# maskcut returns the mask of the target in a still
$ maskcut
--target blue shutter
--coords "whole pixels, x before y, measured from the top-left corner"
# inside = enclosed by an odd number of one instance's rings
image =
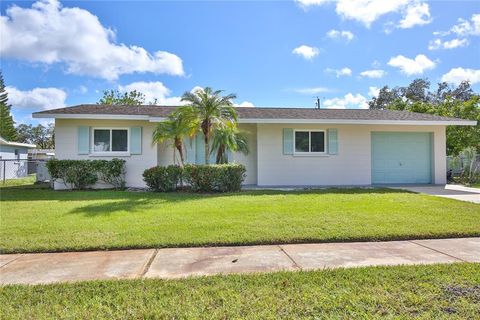
[[[142,127],[131,127],[130,130],[130,154],[142,154]]]
[[[328,129],[328,153],[333,155],[338,154],[338,130],[336,129]]]
[[[86,126],[79,126],[78,128],[77,141],[77,146],[78,154],[89,154],[90,152],[90,127]]]
[[[195,139],[195,146],[196,154],[195,161],[196,159],[196,164],[205,164],[205,146],[204,137],[203,133],[200,132],[196,134]],[[215,164],[216,158],[216,154],[215,152],[210,154],[209,160],[209,164]]]
[[[230,150],[228,150],[227,153],[227,162],[229,163],[233,163],[234,161],[233,152]]]
[[[286,155],[293,155],[293,129],[289,128],[284,128],[283,131],[283,154]]]
[[[183,141],[185,148],[185,162],[189,164],[195,164],[196,162],[196,151],[195,147],[196,143],[195,138],[188,138],[188,137],[183,140]]]
[[[195,163],[198,164],[205,164],[204,147],[205,146],[203,134],[201,133],[197,133],[195,137],[195,148],[196,152]]]

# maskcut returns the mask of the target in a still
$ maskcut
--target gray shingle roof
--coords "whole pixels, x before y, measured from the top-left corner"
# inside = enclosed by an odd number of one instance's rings
[[[464,121],[463,119],[437,116],[428,114],[410,112],[404,111],[349,109],[327,109],[305,108],[275,108],[265,107],[243,108],[237,108],[238,115],[241,120],[246,119],[306,119],[304,120],[312,119],[316,120],[320,119],[333,120],[357,120],[414,121]],[[37,117],[46,117],[56,115],[135,115],[155,117],[166,117],[177,107],[167,106],[141,105],[142,106],[122,105],[111,105],[85,104],[70,107],[49,110],[33,113]]]

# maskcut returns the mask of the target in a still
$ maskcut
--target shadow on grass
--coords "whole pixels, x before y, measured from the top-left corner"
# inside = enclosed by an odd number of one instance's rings
[[[75,214],[82,214],[88,217],[93,217],[101,215],[110,215],[119,212],[130,212],[155,208],[157,206],[167,203],[171,203],[190,202],[190,205],[194,206],[196,201],[212,200],[211,205],[214,206],[221,203],[222,199],[236,197],[240,199],[244,197],[287,195],[291,197],[307,195],[329,195],[333,194],[344,195],[374,195],[398,193],[402,193],[403,191],[383,188],[367,189],[331,189],[313,190],[291,191],[263,190],[247,191],[243,191],[235,193],[226,193],[206,194],[181,192],[175,193],[131,192],[120,192],[110,191],[110,193],[100,192],[84,192],[81,194],[90,196],[84,200],[119,200],[112,202],[112,201],[88,204],[76,208],[69,212]],[[92,198],[93,194],[101,196]],[[112,192],[116,197],[111,196]],[[110,194],[110,197],[105,196]]]
[[[0,189],[0,201],[84,201],[107,200],[125,200],[120,202],[147,203],[151,200],[166,202],[172,202],[202,200],[206,198],[214,199],[231,197],[248,196],[283,195],[288,195],[292,196],[309,194],[313,195],[336,194],[352,195],[355,194],[381,194],[404,193],[413,193],[409,191],[385,188],[337,188],[315,189],[286,191],[278,190],[247,190],[234,193],[198,193],[182,192],[160,193],[144,191],[140,192],[105,190],[67,191],[55,191],[44,186],[33,185],[28,187],[20,186],[5,187]],[[106,205],[112,205],[112,202]]]

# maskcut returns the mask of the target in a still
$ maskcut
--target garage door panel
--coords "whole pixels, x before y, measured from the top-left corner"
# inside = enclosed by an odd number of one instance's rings
[[[415,183],[431,183],[431,134],[423,132],[372,132],[372,183],[376,184]]]

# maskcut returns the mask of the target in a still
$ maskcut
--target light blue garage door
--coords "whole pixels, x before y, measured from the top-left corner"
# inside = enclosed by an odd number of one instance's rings
[[[372,132],[371,136],[372,148],[372,184],[383,184],[432,183],[432,133],[380,132]]]

